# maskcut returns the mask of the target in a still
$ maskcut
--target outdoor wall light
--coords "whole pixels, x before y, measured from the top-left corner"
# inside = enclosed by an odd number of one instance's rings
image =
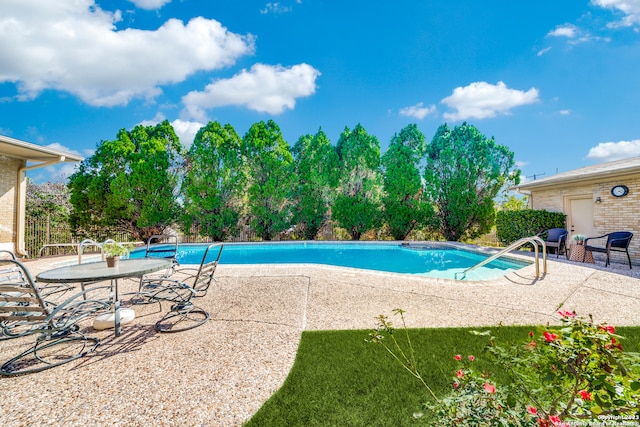
[[[601,204],[601,198],[599,195],[597,198],[596,196],[595,203],[599,204],[600,202]]]

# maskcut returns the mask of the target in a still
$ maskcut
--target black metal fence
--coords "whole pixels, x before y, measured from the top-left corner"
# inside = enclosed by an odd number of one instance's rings
[[[68,223],[51,221],[46,218],[26,218],[25,247],[29,257],[34,258],[42,256],[62,255],[76,252],[77,246],[84,238],[75,237]],[[123,242],[129,242],[134,240],[130,234],[118,230],[101,228],[97,227],[82,234],[100,243],[109,238]],[[318,238],[322,240],[344,240],[349,238],[345,231],[336,227],[329,221],[318,233]],[[200,236],[197,227],[193,227],[189,233],[184,233],[179,230],[176,231],[179,241],[183,243],[207,243],[213,241],[209,238]],[[228,240],[236,242],[261,240],[254,230],[246,227],[240,231],[239,235]],[[495,229],[491,233],[469,242],[476,244],[488,246],[499,246],[495,234]],[[294,240],[299,239],[292,230],[278,236],[273,240]],[[414,233],[413,239],[422,240],[429,237],[418,233]],[[372,235],[367,237],[374,239],[384,239],[385,236]]]
[[[77,244],[81,242],[84,238],[75,237],[68,223],[64,222],[55,222],[51,221],[47,218],[27,218],[25,222],[25,248],[29,257],[34,258],[42,256],[61,255],[77,252]],[[97,228],[87,231],[87,235],[96,241],[103,241],[110,237],[117,241],[131,241],[132,239],[130,235],[121,231],[105,229]]]

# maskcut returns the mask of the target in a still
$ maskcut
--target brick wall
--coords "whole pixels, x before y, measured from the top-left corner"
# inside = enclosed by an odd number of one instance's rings
[[[5,249],[14,250],[14,243],[16,239],[16,198],[17,194],[15,186],[16,184],[17,172],[20,167],[26,164],[21,160],[0,156],[0,249]]]
[[[543,209],[551,211],[568,213],[568,200],[573,197],[588,196],[594,200],[593,210],[594,224],[594,235],[601,235],[615,231],[630,231],[634,233],[630,248],[630,252],[633,264],[640,264],[640,174],[631,176],[608,178],[604,181],[586,183],[562,184],[552,188],[537,190],[532,190],[532,209]],[[619,184],[627,185],[629,192],[625,197],[619,198],[611,195],[611,188]],[[626,255],[614,254],[614,260],[626,263]],[[601,203],[595,203],[596,196],[601,198]]]

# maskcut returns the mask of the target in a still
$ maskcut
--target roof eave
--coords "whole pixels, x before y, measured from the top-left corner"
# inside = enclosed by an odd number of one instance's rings
[[[49,162],[57,160],[61,162],[74,162],[72,163],[82,162],[83,158],[74,154],[67,152],[37,145],[5,136],[0,135],[0,154],[10,157],[32,162]]]

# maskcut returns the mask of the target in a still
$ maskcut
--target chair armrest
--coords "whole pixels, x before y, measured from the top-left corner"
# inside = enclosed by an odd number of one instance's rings
[[[589,237],[584,240],[584,245],[586,245],[588,240],[594,240],[604,238],[608,236],[608,234],[605,234],[605,235],[593,237]]]

